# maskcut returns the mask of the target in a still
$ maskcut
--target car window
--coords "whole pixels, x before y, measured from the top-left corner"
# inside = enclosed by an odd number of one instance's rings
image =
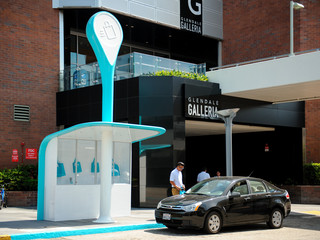
[[[270,192],[277,192],[278,190],[278,188],[271,184],[267,182],[264,183],[266,184],[269,191]]]
[[[253,194],[258,193],[263,193],[267,192],[267,190],[265,186],[262,181],[254,180],[249,180],[251,191]]]
[[[248,188],[247,183],[244,179],[244,181],[240,181],[235,184],[231,189],[230,192],[231,194],[235,192],[239,192],[241,195],[245,195],[248,194]]]
[[[203,194],[215,196],[220,196],[230,184],[230,180],[223,180],[216,179],[214,180],[203,181],[195,185],[185,193],[189,194]]]

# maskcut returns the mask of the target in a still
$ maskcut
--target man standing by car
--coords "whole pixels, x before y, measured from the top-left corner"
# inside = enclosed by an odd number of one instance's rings
[[[182,180],[182,171],[184,168],[184,163],[182,162],[178,162],[176,167],[175,169],[171,171],[170,178],[170,183],[172,187],[172,195],[179,195],[180,193],[181,188],[185,189],[185,187]]]
[[[207,168],[205,167],[203,167],[201,172],[198,174],[197,178],[197,182],[200,182],[206,179],[210,178],[210,174],[208,173],[207,172]]]

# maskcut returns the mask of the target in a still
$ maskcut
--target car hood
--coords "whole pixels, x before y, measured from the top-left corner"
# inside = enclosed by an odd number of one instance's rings
[[[184,195],[177,195],[166,198],[161,201],[161,204],[173,206],[184,206],[193,204],[197,202],[201,202],[209,200],[215,197],[211,196],[205,195],[186,194],[182,194]]]

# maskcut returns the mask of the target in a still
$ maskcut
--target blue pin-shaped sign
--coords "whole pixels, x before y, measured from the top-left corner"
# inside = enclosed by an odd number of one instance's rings
[[[120,24],[116,18],[111,14],[107,12],[103,11],[95,14],[90,18],[88,22],[86,27],[86,31],[87,37],[94,51],[98,61],[101,73],[102,83],[102,121],[113,122],[113,112],[114,78],[114,73],[116,62],[120,47],[122,43],[123,39],[123,32]]]

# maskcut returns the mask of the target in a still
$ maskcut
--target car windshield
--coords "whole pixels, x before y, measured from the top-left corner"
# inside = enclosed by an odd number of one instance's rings
[[[200,195],[205,194],[203,195],[219,196],[223,194],[223,193],[230,184],[231,182],[231,180],[219,179],[209,179],[211,180],[203,181],[195,185],[186,192],[188,194],[198,194]]]

